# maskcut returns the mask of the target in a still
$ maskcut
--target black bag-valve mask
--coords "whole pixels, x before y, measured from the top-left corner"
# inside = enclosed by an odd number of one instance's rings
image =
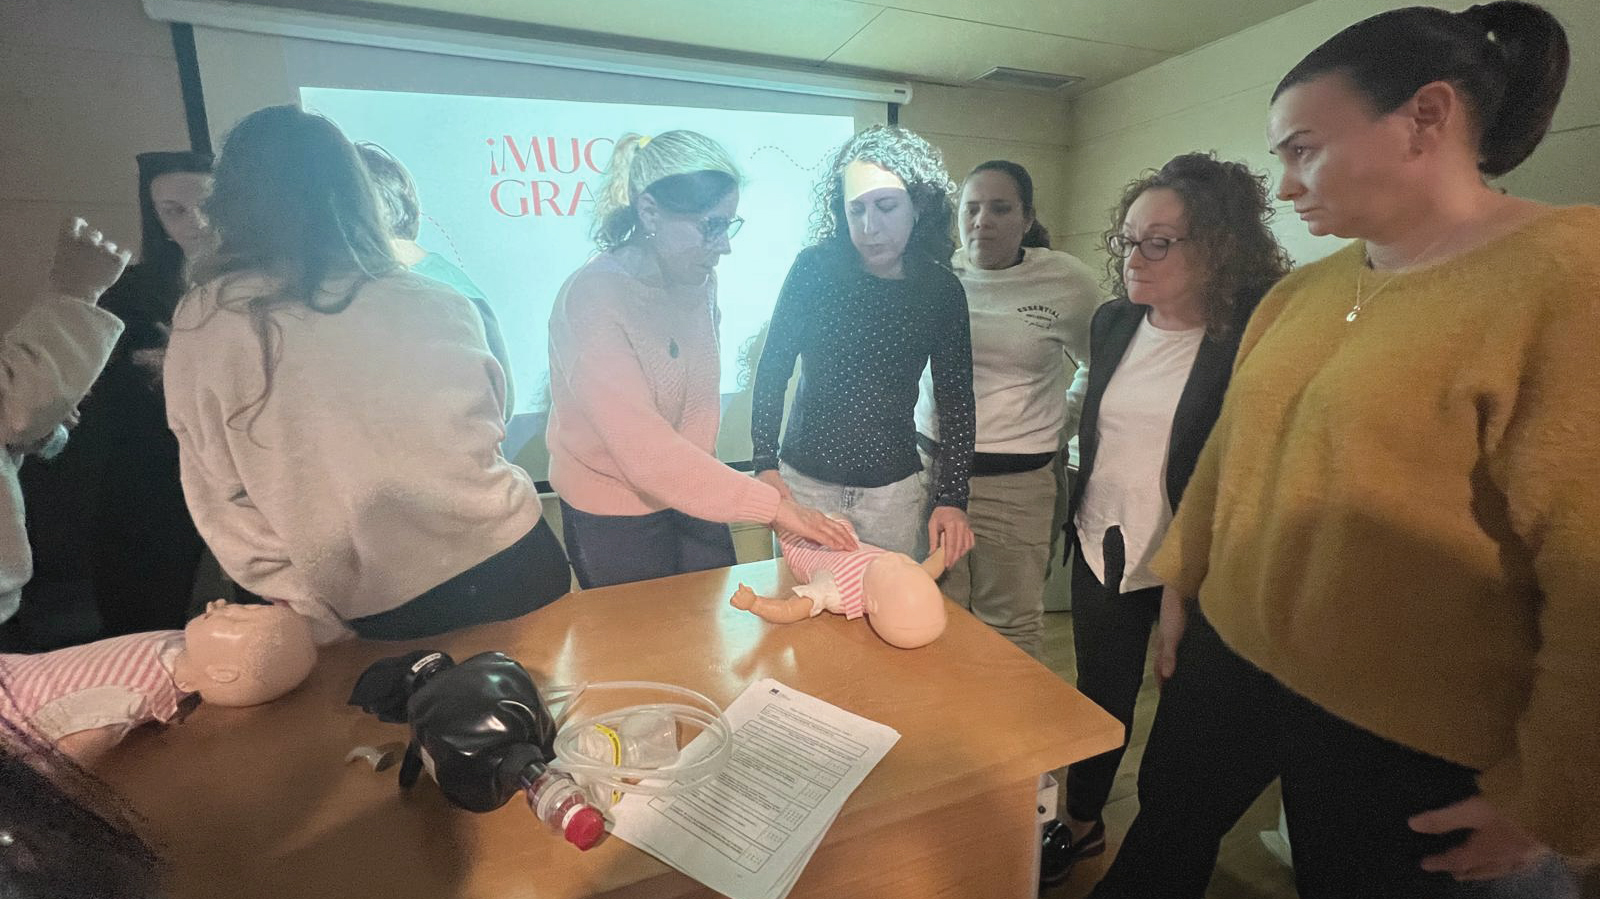
[[[501,807],[548,766],[555,756],[553,748],[557,727],[527,670],[500,651],[480,653],[458,664],[446,653],[423,650],[373,663],[360,677],[348,701],[388,723],[409,723],[413,735],[398,773],[401,787],[412,787],[425,766],[446,797],[455,805],[474,812],[487,812]]]

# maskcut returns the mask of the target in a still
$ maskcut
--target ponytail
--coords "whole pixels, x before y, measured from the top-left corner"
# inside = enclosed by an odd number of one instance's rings
[[[630,174],[634,159],[645,140],[643,135],[630,132],[618,138],[595,200],[593,238],[601,248],[610,248],[624,243],[637,228],[638,218],[633,206],[633,196],[630,189]]]
[[[1344,74],[1382,116],[1399,108],[1426,84],[1442,80],[1455,86],[1476,119],[1480,171],[1491,177],[1506,174],[1526,159],[1545,136],[1566,81],[1571,54],[1564,29],[1550,13],[1533,3],[1499,0],[1456,13],[1430,7],[1409,7],[1378,14],[1346,28],[1311,52],[1284,77],[1272,95],[1274,100],[1291,87],[1334,72]]]
[[[1459,16],[1478,27],[1501,60],[1504,92],[1496,109],[1481,109],[1480,168],[1486,175],[1497,176],[1513,170],[1533,152],[1548,130],[1566,82],[1570,61],[1570,50],[1564,28],[1546,9],[1525,2],[1494,2],[1469,8]]]

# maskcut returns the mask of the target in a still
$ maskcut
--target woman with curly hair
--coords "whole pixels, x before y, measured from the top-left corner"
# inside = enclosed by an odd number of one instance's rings
[[[1242,331],[1258,301],[1291,264],[1267,226],[1272,212],[1265,178],[1242,164],[1196,153],[1177,157],[1126,187],[1106,236],[1108,278],[1116,298],[1098,309],[1091,323],[1089,376],[1080,423],[1080,466],[1069,502],[1068,528],[1078,689],[1131,729],[1151,632],[1161,612],[1161,581],[1149,568],[1219,413]],[[1067,777],[1067,819],[1046,825],[1040,882],[1050,885],[1066,880],[1077,860],[1102,853],[1105,847],[1104,808],[1123,755],[1122,748],[1070,765]],[[1158,677],[1170,673],[1172,647],[1161,645],[1157,661]]]
[[[924,546],[943,546],[947,564],[961,557],[974,543],[965,513],[975,425],[970,338],[965,292],[948,264],[955,248],[950,235],[954,189],[939,152],[919,136],[898,127],[873,126],[845,143],[817,187],[810,245],[797,256],[779,295],[755,381],[752,416],[753,461],[758,477],[786,496],[849,519],[862,542],[916,556]],[[923,473],[914,418],[921,374],[930,361],[942,443],[935,484]],[[785,390],[798,357],[801,361],[801,379],[780,452]],[[923,516],[930,488],[934,508],[923,533]]]
[[[854,549],[844,526],[719,461],[714,452],[721,414],[716,267],[743,221],[737,214],[741,174],[721,144],[693,130],[671,130],[652,137],[628,133],[617,141],[596,206],[594,236],[599,252],[567,279],[554,304],[549,327],[551,407],[547,431],[551,483],[560,495],[566,546],[580,585],[586,589],[734,565],[736,559],[728,522],[749,521],[772,525],[839,549]]]

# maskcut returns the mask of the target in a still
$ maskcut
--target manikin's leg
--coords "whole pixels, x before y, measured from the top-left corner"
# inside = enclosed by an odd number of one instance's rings
[[[729,602],[733,607],[751,612],[769,623],[787,624],[799,622],[811,617],[812,602],[808,599],[792,595],[789,599],[758,596],[751,588],[741,583]]]
[[[920,564],[930,577],[936,580],[943,575],[946,569],[944,549],[942,545],[933,550],[927,558]]]
[[[103,727],[94,729],[80,731],[60,737],[56,742],[56,748],[81,766],[92,767],[97,763],[119,743],[123,734],[118,727]]]

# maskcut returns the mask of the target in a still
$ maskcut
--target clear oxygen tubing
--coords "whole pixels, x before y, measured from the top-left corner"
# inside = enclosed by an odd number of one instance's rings
[[[652,681],[610,681],[551,687],[543,691],[547,704],[564,706],[556,719],[558,733],[554,743],[555,759],[550,767],[567,772],[592,789],[657,796],[670,795],[697,788],[715,778],[726,766],[732,751],[731,729],[720,707],[702,693],[679,686]],[[643,713],[670,715],[680,724],[687,723],[702,729],[696,742],[710,741],[706,749],[697,748],[693,757],[663,768],[641,768],[595,762],[577,750],[581,733],[598,725],[614,729],[624,718]],[[588,716],[574,717],[584,696],[606,691],[653,692],[678,696],[684,702],[665,702],[631,705]]]

